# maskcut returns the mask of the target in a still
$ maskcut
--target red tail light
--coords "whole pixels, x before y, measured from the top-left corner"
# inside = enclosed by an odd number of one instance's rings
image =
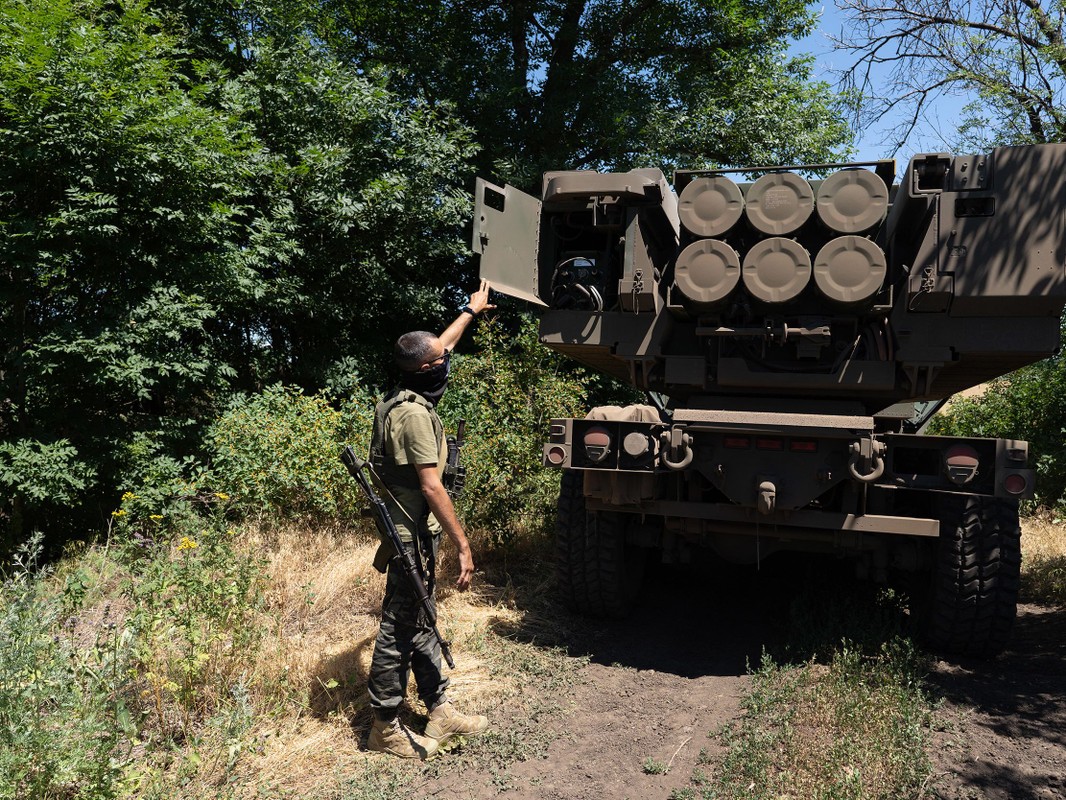
[[[1020,474],[1015,473],[1007,475],[1004,481],[1004,488],[1010,495],[1020,495],[1024,493],[1028,487],[1028,483],[1025,477]]]

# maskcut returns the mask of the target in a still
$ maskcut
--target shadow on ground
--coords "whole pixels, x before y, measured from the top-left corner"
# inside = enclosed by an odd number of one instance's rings
[[[565,648],[571,655],[588,657],[593,663],[664,672],[690,678],[711,675],[742,675],[759,664],[765,650],[777,660],[801,661],[828,651],[842,638],[870,642],[875,647],[903,628],[904,620],[895,606],[885,607],[877,587],[854,579],[850,565],[828,559],[791,555],[787,558],[764,560],[760,566],[736,566],[712,558],[697,565],[678,566],[656,565],[647,576],[633,611],[623,619],[592,620],[569,613],[519,589],[515,601],[528,613],[519,625],[498,624],[496,632],[506,636]]]
[[[1027,605],[1021,607],[1010,646],[999,657],[986,661],[938,662],[929,679],[935,693],[947,700],[954,724],[940,736],[951,756],[939,765],[943,773],[940,797],[996,800],[1010,798],[1060,798],[1066,796],[1066,610]]]

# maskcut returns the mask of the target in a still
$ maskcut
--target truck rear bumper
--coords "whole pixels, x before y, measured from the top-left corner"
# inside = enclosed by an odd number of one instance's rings
[[[808,532],[837,532],[856,535],[879,534],[926,537],[938,537],[940,522],[933,519],[868,514],[860,515],[842,512],[806,510],[783,511],[768,515],[758,513],[756,509],[717,503],[657,500],[644,502],[636,507],[619,506],[594,498],[586,498],[586,509],[645,514],[680,520],[683,527],[691,528],[693,533],[711,531],[730,534],[755,535],[760,528],[764,532],[772,530],[779,536],[798,535]]]

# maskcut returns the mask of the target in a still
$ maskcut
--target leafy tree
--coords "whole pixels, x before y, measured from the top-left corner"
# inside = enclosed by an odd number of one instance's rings
[[[248,147],[248,129],[202,106],[174,77],[167,55],[173,44],[141,6],[121,12],[100,3],[4,1],[0,10],[0,259],[0,319],[3,363],[0,381],[0,429],[11,466],[37,453],[39,468],[4,471],[14,514],[23,500],[70,502],[73,496],[41,482],[47,461],[74,477],[65,487],[76,491],[112,475],[131,431],[150,425],[176,434],[204,392],[225,384],[233,369],[213,357],[203,324],[217,312],[207,296],[232,288],[239,244],[228,237],[233,208],[242,202],[239,164]]]
[[[521,2],[425,0],[399,3],[332,0],[323,5],[335,22],[330,39],[358,65],[388,70],[390,86],[406,95],[451,103],[476,134],[483,151],[477,166],[480,174],[534,189],[543,170],[555,169],[749,165],[826,159],[839,154],[850,138],[833,95],[825,84],[811,82],[811,59],[787,56],[787,41],[809,33],[814,21],[806,0],[742,0],[727,3],[693,0],[619,2],[615,0],[525,0]]]
[[[84,513],[96,499],[95,520],[106,518],[120,489],[159,472],[160,459],[179,469],[170,454],[195,453],[202,428],[234,388],[257,388],[281,378],[307,385],[374,372],[381,339],[439,311],[451,264],[464,245],[456,232],[470,202],[452,179],[471,155],[470,139],[437,110],[395,97],[325,51],[310,36],[255,34],[239,75],[219,61],[190,58],[179,33],[142,1],[118,6],[105,0],[0,0],[0,498],[0,519],[14,535],[34,524],[66,522],[74,531],[87,523]]]
[[[995,146],[1062,141],[1066,132],[1066,44],[1063,30],[1066,11],[1061,3],[1048,0],[889,0],[842,0],[848,23],[836,43],[856,59],[844,75],[864,105],[863,119],[879,118],[892,112],[904,118],[895,131],[899,147],[938,98],[945,94],[976,94],[979,100],[969,105],[959,127],[958,149],[979,152]]]

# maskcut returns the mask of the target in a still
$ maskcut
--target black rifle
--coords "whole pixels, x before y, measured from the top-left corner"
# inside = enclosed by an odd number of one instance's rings
[[[454,498],[460,494],[465,484],[466,468],[460,464],[461,450],[464,444],[465,419],[460,419],[457,426],[456,436],[447,436],[447,457],[443,479],[444,484],[450,496]]]
[[[342,450],[340,458],[350,473],[357,481],[370,501],[379,529],[396,551],[417,601],[422,609],[449,667],[454,669],[454,662],[450,650],[450,643],[444,639],[437,627],[437,617],[426,586],[421,565],[414,555],[405,547],[402,541],[385,503],[374,490],[366,474],[369,473],[380,482],[367,462],[357,457],[351,447],[347,445]]]

